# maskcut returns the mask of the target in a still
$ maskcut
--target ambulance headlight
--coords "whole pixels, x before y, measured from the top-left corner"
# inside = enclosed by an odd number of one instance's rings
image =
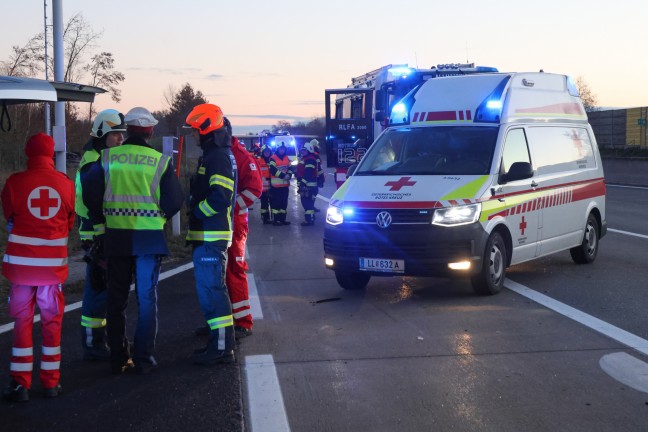
[[[339,207],[329,206],[327,210],[326,218],[326,222],[332,225],[338,225],[342,223],[344,219],[343,210]]]
[[[432,224],[443,226],[456,226],[469,224],[473,223],[479,219],[481,212],[481,203],[461,206],[454,206],[435,210],[433,217]]]

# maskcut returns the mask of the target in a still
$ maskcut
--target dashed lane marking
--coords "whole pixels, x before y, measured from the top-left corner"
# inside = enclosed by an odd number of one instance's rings
[[[245,372],[250,413],[250,426],[252,432],[270,431],[279,432],[289,432],[290,430],[279,381],[273,357],[272,355],[254,355],[245,357]]]
[[[249,299],[250,305],[250,309],[253,319],[263,319],[263,314],[261,306],[257,288],[255,278],[253,273],[247,273],[248,281]]]
[[[604,355],[599,362],[600,367],[610,376],[620,382],[638,391],[648,393],[648,364],[624,352],[620,352]]]

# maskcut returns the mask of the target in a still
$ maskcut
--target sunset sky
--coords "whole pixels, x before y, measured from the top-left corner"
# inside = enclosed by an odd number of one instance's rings
[[[177,90],[187,82],[204,93],[209,101],[221,106],[239,132],[263,124],[274,124],[279,120],[298,121],[324,115],[324,89],[346,87],[353,77],[388,64],[407,64],[424,68],[441,63],[472,62],[506,71],[545,71],[583,77],[598,99],[598,105],[606,107],[648,106],[648,86],[644,81],[648,76],[648,3],[627,0],[603,1],[546,0],[542,2],[498,0],[488,2],[474,0],[434,2],[428,0],[386,1],[331,0],[327,1],[283,0],[183,0],[92,1],[63,0],[64,22],[80,11],[96,32],[104,32],[94,52],[107,51],[114,55],[117,69],[126,75],[121,103],[114,104],[107,95],[99,97],[96,103],[100,109],[113,107],[123,111],[139,105],[154,110],[165,108],[164,94],[171,86]],[[2,0],[4,5],[0,21],[0,61],[8,59],[12,45],[24,45],[29,38],[43,30],[43,2],[34,0],[15,1]],[[52,0],[48,0],[48,15],[51,21]]]

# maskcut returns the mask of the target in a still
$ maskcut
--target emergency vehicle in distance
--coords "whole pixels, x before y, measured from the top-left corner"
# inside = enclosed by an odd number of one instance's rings
[[[475,291],[480,294],[496,294],[504,284],[507,267],[567,249],[577,264],[592,263],[597,256],[600,238],[606,234],[606,190],[600,154],[575,84],[569,76],[545,73],[495,73],[441,78],[428,81],[411,92],[393,108],[388,127],[377,139],[358,165],[350,168],[350,177],[332,197],[327,211],[324,238],[325,265],[334,271],[339,284],[345,289],[363,289],[372,276],[406,275],[417,276],[469,276]]]
[[[431,78],[489,72],[497,72],[496,67],[476,66],[472,63],[465,64],[441,64],[429,69],[419,69],[410,67],[406,64],[396,65],[387,65],[352,79],[352,83],[346,88],[325,90],[325,135],[327,155],[327,166],[336,168],[336,181],[338,188],[345,180],[348,167],[360,161],[375,138],[387,126],[389,113],[395,104],[411,90]]]
[[[286,154],[291,162],[291,165],[297,165],[298,161],[298,151],[297,138],[311,139],[316,137],[309,135],[292,135],[287,131],[278,131],[273,133],[269,130],[263,130],[256,135],[234,135],[250,152],[257,144],[261,147],[265,145],[269,147],[274,152],[277,148],[283,144],[286,148]]]

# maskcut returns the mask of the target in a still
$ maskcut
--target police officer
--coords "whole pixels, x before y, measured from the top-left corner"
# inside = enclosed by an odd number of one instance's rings
[[[158,321],[157,314],[157,287],[162,256],[168,254],[164,231],[164,223],[181,209],[184,198],[170,158],[156,151],[148,144],[157,121],[146,108],[137,107],[126,113],[127,137],[121,146],[102,150],[101,163],[93,166],[85,177],[81,176],[84,200],[94,225],[105,223],[104,248],[108,263],[108,301],[107,324],[111,368],[114,373],[124,372],[134,366],[137,373],[145,374],[153,370],[157,365],[154,352]],[[126,321],[125,314],[133,273],[135,274],[138,305],[138,319],[135,333],[133,360],[126,334]]]
[[[87,172],[99,159],[101,151],[121,145],[123,141],[123,134],[126,130],[123,114],[113,109],[107,109],[99,113],[95,118],[91,132],[91,138],[85,146],[83,155],[75,178],[76,188],[75,208],[80,225],[79,230],[82,246],[86,253],[86,274],[82,306],[81,327],[81,341],[83,349],[83,358],[88,361],[99,360],[108,360],[110,355],[106,340],[106,302],[107,298],[106,281],[106,261],[99,249],[100,243],[94,244],[95,232],[82,198],[81,172]],[[98,231],[97,236],[104,233]]]
[[[196,174],[191,183],[190,216],[187,240],[193,247],[193,258],[197,295],[206,322],[210,330],[210,338],[206,347],[194,351],[193,364],[208,366],[233,362],[235,344],[233,315],[229,296],[225,284],[227,249],[232,240],[233,226],[233,211],[236,193],[236,162],[230,150],[231,136],[224,124],[224,117],[221,108],[212,104],[200,104],[193,108],[186,119],[187,124],[193,128],[194,137],[199,143],[204,152]]]

